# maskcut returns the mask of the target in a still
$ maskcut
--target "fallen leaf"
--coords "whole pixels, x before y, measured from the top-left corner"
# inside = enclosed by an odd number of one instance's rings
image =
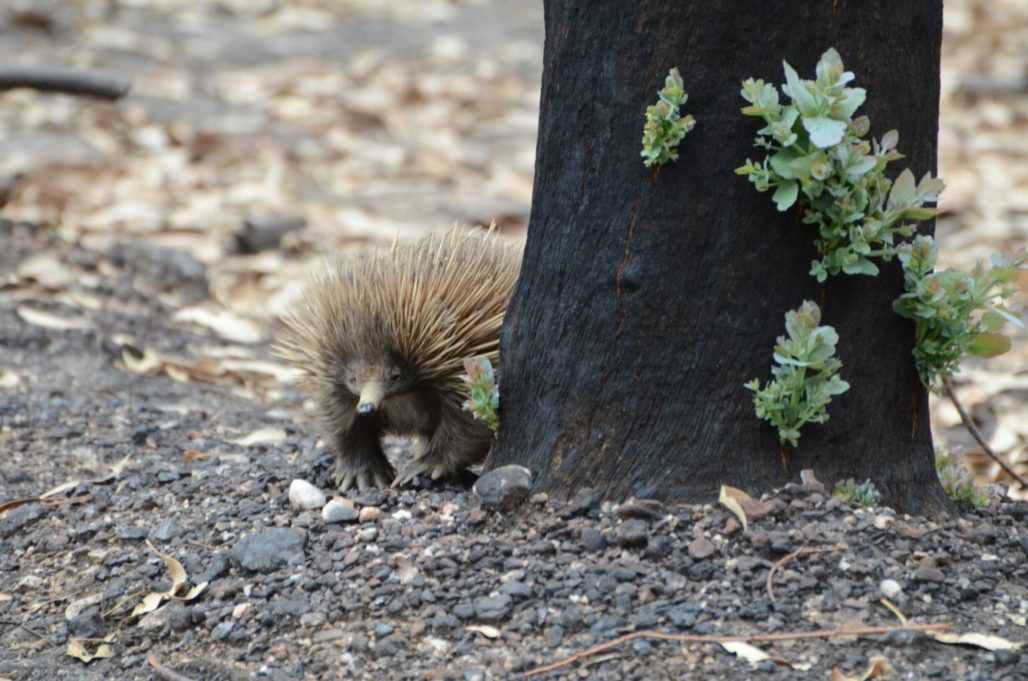
[[[150,549],[162,559],[172,580],[172,587],[166,592],[168,596],[175,596],[188,582],[188,576],[182,564],[175,558],[169,554],[163,553],[157,550],[148,539],[146,543]]]
[[[748,525],[746,516],[739,502],[734,495],[739,494],[748,497],[745,493],[732,487],[722,485],[720,491],[719,498],[719,502],[737,517],[741,524],[744,532],[747,530]]]
[[[226,339],[242,343],[256,343],[262,340],[264,334],[261,325],[238,316],[224,309],[213,309],[201,305],[182,309],[175,313],[173,317],[174,321],[196,324],[207,327]]]
[[[496,639],[500,637],[501,633],[497,628],[487,625],[469,625],[465,627],[465,630],[480,634],[485,637],[491,639]]]
[[[1020,650],[1025,643],[1015,643],[998,636],[972,632],[963,634],[945,633],[934,633],[933,637],[941,643],[953,645],[970,645],[991,651],[1004,650]]]
[[[278,444],[285,440],[287,436],[285,430],[278,428],[263,428],[255,431],[245,436],[227,441],[242,446],[253,446],[269,444]]]
[[[205,581],[194,586],[182,596],[175,598],[186,603],[195,599],[204,592],[209,584],[209,582]]]
[[[831,675],[831,681],[866,681],[873,679],[880,678],[895,671],[889,662],[884,657],[873,657],[867,670],[860,676],[849,676],[842,672],[837,668],[833,668]]]
[[[17,269],[18,278],[32,280],[46,288],[56,290],[68,287],[75,279],[74,274],[65,267],[53,253],[42,253],[28,257],[20,263]]]
[[[147,614],[157,609],[168,597],[167,592],[151,592],[146,594],[141,602],[137,604],[130,614],[130,618]]]
[[[65,654],[76,658],[86,663],[96,659],[109,658],[113,656],[113,652],[109,644],[114,640],[115,634],[111,633],[102,639],[93,639],[69,638]],[[90,653],[87,647],[87,644],[91,645],[100,642],[95,651]]]
[[[91,328],[91,323],[87,320],[80,318],[70,318],[60,317],[46,312],[23,306],[17,307],[17,314],[27,323],[55,330],[79,330]]]

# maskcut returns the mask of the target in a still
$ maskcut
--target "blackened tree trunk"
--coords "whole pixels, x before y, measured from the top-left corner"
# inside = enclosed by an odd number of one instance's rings
[[[751,144],[759,123],[740,114],[740,81],[750,76],[781,84],[783,58],[809,79],[821,53],[833,45],[868,93],[867,112],[875,135],[898,128],[906,165],[919,175],[936,167],[942,1],[847,0],[778,3],[730,0],[547,0],[545,55],[533,204],[522,272],[502,337],[501,432],[488,466],[519,462],[535,471],[536,489],[567,496],[582,487],[600,487],[610,499],[636,496],[695,501],[712,499],[723,482],[755,492],[798,478],[799,470],[811,467],[828,486],[843,478],[873,479],[887,502],[905,511],[934,511],[947,506],[934,471],[927,401],[911,360],[913,325],[893,314],[891,303],[903,290],[898,263],[884,264],[878,277],[840,275],[821,286],[809,275],[815,228],[802,224],[796,211],[778,214],[768,194],[760,194],[732,169],[763,154]],[[798,448],[784,459],[774,430],[756,418],[746,380],[768,377],[775,338],[784,332],[784,312],[813,299],[842,337],[837,352],[852,390],[832,401],[829,424],[806,426]],[[639,155],[644,111],[674,65],[680,68],[697,125],[682,144],[680,160],[655,172],[645,168]]]

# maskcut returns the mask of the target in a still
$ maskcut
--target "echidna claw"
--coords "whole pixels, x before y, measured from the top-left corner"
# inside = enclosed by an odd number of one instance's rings
[[[392,469],[365,468],[356,470],[352,465],[338,460],[335,472],[335,480],[337,488],[341,491],[345,491],[355,488],[360,492],[364,492],[370,489],[388,487],[392,476]]]

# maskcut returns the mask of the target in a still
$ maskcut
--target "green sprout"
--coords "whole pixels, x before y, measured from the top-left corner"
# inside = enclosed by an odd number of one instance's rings
[[[877,505],[880,500],[880,493],[874,484],[869,479],[859,484],[852,479],[837,482],[833,491],[833,495],[838,498],[847,503],[854,504],[867,508]]]
[[[779,336],[773,354],[776,365],[771,368],[773,379],[761,388],[758,378],[744,385],[753,392],[756,415],[777,427],[780,442],[797,446],[801,427],[809,422],[823,423],[829,420],[826,408],[833,396],[845,393],[850,385],[836,374],[843,364],[834,356],[839,336],[832,326],[819,326],[821,314],[817,304],[806,300],[799,308],[786,314],[786,336]]]
[[[846,87],[856,76],[845,70],[838,52],[831,47],[822,56],[816,67],[816,80],[802,80],[788,62],[783,62],[786,79],[781,91],[790,97],[790,104],[781,104],[778,89],[772,84],[750,78],[743,82],[741,96],[750,104],[741,110],[744,115],[762,118],[767,125],[759,131],[754,143],[769,153],[760,163],[748,159],[735,173],[746,176],[760,193],[774,189],[773,199],[782,213],[798,203],[803,209],[803,223],[816,225],[819,234],[815,242],[820,258],[812,263],[810,274],[820,282],[840,273],[875,275],[879,272],[873,258],[889,261],[895,256],[897,237],[910,238],[916,229],[905,221],[928,220],[937,212],[924,204],[936,201],[944,186],[941,180],[926,174],[918,184],[909,170],[904,170],[893,183],[884,174],[889,163],[903,157],[895,150],[899,134],[894,130],[885,133],[880,140],[864,140],[871,128],[868,116],[852,117],[866,99],[865,89]]]
[[[935,466],[941,484],[948,497],[956,504],[976,508],[983,508],[989,506],[991,502],[989,496],[975,484],[973,475],[969,469],[960,462],[959,458],[943,449],[936,449]]]
[[[677,68],[672,68],[666,78],[664,87],[658,93],[658,102],[646,108],[641,154],[646,167],[664,164],[678,159],[677,146],[685,136],[695,126],[695,120],[692,115],[680,116],[679,108],[686,103],[688,97],[683,88],[683,81]]]
[[[482,421],[492,430],[496,433],[499,423],[498,413],[499,401],[499,392],[492,364],[488,358],[484,357],[471,358],[464,360],[464,366],[467,373],[465,380],[469,389],[469,397],[463,404],[464,409],[471,412],[476,418]]]
[[[1025,254],[1015,258],[994,257],[989,269],[978,263],[970,273],[954,269],[934,271],[938,253],[938,246],[932,237],[922,235],[900,249],[899,257],[903,267],[906,292],[892,304],[896,313],[915,322],[915,347],[913,351],[915,364],[923,384],[930,388],[951,377],[966,356],[993,357],[1004,353],[1011,348],[1010,338],[1001,332],[1007,321],[1024,326],[1007,306],[1007,301],[1015,293],[1018,271],[1025,266]]]

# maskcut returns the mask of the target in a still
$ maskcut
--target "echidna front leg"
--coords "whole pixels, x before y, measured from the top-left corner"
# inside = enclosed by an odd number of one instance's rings
[[[411,461],[402,469],[393,482],[393,488],[407,484],[415,477],[421,475],[435,480],[457,474],[469,467],[484,460],[494,438],[490,429],[456,404],[446,401],[442,406],[439,420],[434,432],[429,435],[427,445],[415,452]]]
[[[375,487],[386,488],[394,478],[395,472],[381,449],[381,429],[373,419],[357,418],[349,429],[337,434],[335,477],[336,486],[343,491],[353,488],[363,491]]]

